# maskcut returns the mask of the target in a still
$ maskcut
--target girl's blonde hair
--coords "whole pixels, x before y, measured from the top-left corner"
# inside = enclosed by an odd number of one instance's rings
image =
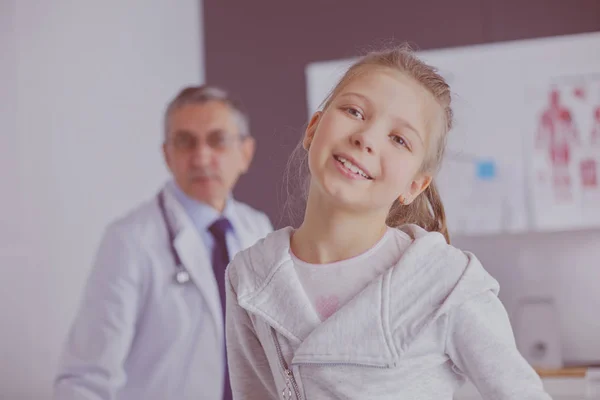
[[[450,88],[442,76],[438,74],[436,69],[420,60],[408,45],[403,45],[389,50],[371,52],[361,58],[350,67],[327,97],[322,106],[323,111],[327,110],[333,100],[344,88],[350,82],[359,75],[373,68],[384,68],[398,71],[412,78],[431,94],[443,110],[444,125],[441,132],[432,132],[428,152],[419,172],[434,175],[441,165],[446,144],[446,138],[453,125],[453,112],[451,106],[451,95]],[[397,199],[391,207],[386,220],[387,226],[396,227],[409,223],[417,224],[428,231],[436,231],[442,233],[448,243],[450,242],[443,204],[433,179],[426,190],[408,205],[404,205]],[[294,152],[304,152],[302,163],[306,165],[306,153],[300,144]],[[304,183],[304,196],[307,192],[308,184]],[[291,160],[295,158],[293,153]]]

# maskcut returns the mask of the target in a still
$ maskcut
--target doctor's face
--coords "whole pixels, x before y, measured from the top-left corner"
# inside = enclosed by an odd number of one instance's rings
[[[187,195],[222,212],[226,200],[241,174],[246,172],[250,165],[254,152],[254,141],[250,136],[242,137],[234,114],[228,105],[219,101],[211,101],[201,104],[190,104],[174,109],[169,117],[165,142],[163,146],[165,160],[177,184]]]

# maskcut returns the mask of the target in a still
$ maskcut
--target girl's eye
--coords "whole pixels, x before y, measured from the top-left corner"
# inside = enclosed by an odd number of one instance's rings
[[[362,113],[358,110],[354,108],[350,107],[348,108],[346,108],[346,112],[352,116],[359,119],[364,120],[364,117]]]
[[[396,135],[392,135],[392,140],[396,143],[400,145],[408,148],[408,145],[404,139],[400,136]]]

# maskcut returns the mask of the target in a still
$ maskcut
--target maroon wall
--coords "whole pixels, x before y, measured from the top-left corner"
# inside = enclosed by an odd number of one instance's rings
[[[204,0],[204,20],[207,82],[225,87],[242,99],[251,119],[251,128],[258,142],[257,155],[252,169],[240,182],[235,192],[236,197],[267,212],[277,227],[288,224],[289,220],[282,212],[283,201],[282,176],[289,154],[300,138],[308,118],[304,69],[307,64],[314,61],[352,57],[371,46],[386,43],[390,40],[411,42],[422,49],[428,49],[594,31],[600,30],[600,0],[412,0],[303,0],[297,1],[275,0]]]

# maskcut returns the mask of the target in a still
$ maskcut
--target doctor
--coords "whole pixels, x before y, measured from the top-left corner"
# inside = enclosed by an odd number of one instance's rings
[[[164,157],[173,177],[157,195],[108,227],[103,238],[76,317],[68,337],[54,389],[55,400],[120,400],[124,399],[165,400],[219,400],[231,398],[228,380],[224,339],[224,270],[234,253],[253,244],[273,229],[266,215],[232,198],[231,191],[239,177],[249,168],[256,144],[250,135],[247,118],[221,89],[204,86],[186,88],[173,99],[165,113]]]

